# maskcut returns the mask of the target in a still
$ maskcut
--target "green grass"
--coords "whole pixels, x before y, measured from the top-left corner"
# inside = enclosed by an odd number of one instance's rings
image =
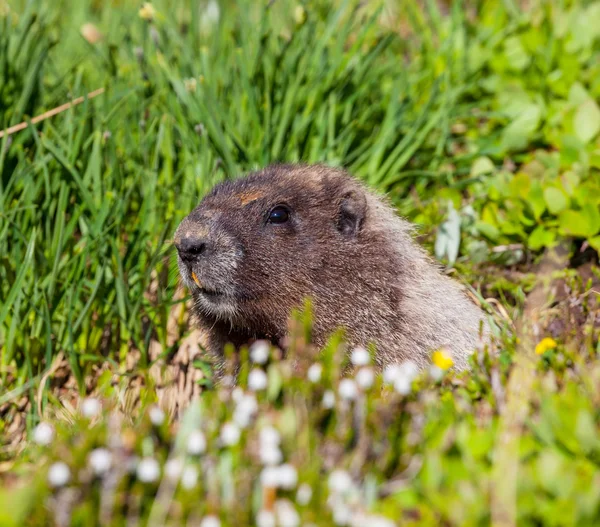
[[[87,436],[79,427],[68,427],[50,453],[29,446],[18,469],[13,467],[15,439],[30,433],[42,416],[61,415],[67,400],[94,390],[127,411],[124,427],[143,421],[143,408],[157,397],[149,367],[176,354],[188,332],[187,317],[176,310],[177,269],[169,239],[178,223],[216,182],[275,161],[323,162],[344,166],[392,199],[401,214],[421,225],[424,243],[449,264],[455,265],[477,296],[498,298],[503,312],[518,321],[534,283],[539,255],[562,240],[593,263],[600,246],[600,2],[532,2],[526,11],[514,1],[454,3],[448,8],[434,1],[373,2],[359,7],[356,1],[221,2],[218,22],[203,2],[156,1],[153,21],[140,18],[138,1],[0,1],[0,130],[12,126],[101,87],[106,93],[0,141],[0,435],[0,462],[8,462],[18,481],[28,481],[27,463],[67,457],[77,467],[90,448],[106,441],[105,422]],[[493,492],[494,450],[506,419],[500,393],[509,392],[515,342],[507,334],[498,359],[487,358],[470,377],[445,381],[442,389],[423,378],[411,399],[388,402],[375,391],[365,401],[376,461],[353,473],[363,484],[368,506],[415,524],[470,525],[489,523]],[[598,328],[592,270],[567,270],[568,296],[542,306],[538,339],[552,332],[560,347],[537,360],[532,372],[533,394],[522,429],[518,516],[522,525],[594,525],[600,515],[598,488]],[[304,416],[296,428],[306,434],[295,460],[301,477],[320,493],[304,519],[324,523],[327,467],[315,454],[326,445],[340,443],[339,466],[354,467],[365,448],[346,419],[356,408],[326,418],[315,408],[323,388],[309,389],[300,374],[285,373],[286,382],[261,401],[261,411],[273,410],[281,427]],[[198,494],[178,496],[182,516],[222,510],[225,524],[247,523],[257,511],[257,501],[244,499],[259,469],[243,455],[253,448],[243,441],[238,448],[213,452],[222,479],[211,482],[210,499],[194,512]],[[165,456],[174,431],[150,432],[146,422],[134,442],[137,454]],[[146,519],[155,488],[124,479],[121,498]],[[99,505],[97,483],[85,483],[78,525],[94,525]],[[212,438],[228,415],[209,390],[203,399]],[[23,515],[49,494],[44,471],[23,496]],[[124,389],[133,377],[145,380],[138,409],[123,403]],[[104,38],[91,44],[80,33],[84,23],[94,23]],[[400,477],[400,491],[381,497],[376,488]],[[226,497],[231,478],[246,482],[242,494]],[[20,493],[10,483],[0,493],[0,504]],[[328,382],[335,388],[339,370],[327,367]],[[64,356],[69,368],[45,374]],[[43,524],[47,510],[39,508],[31,524]],[[286,455],[291,453],[294,433],[287,431]],[[411,430],[419,426],[419,443],[411,444]],[[239,501],[229,517],[227,499]],[[299,396],[309,401],[301,408],[296,405]]]

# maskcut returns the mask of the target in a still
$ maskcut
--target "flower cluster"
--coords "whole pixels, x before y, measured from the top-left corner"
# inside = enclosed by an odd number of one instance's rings
[[[165,411],[156,404],[148,406],[143,438],[136,443],[131,431],[106,431],[105,441],[95,440],[85,456],[87,468],[82,471],[74,466],[69,456],[57,458],[48,466],[46,477],[51,489],[77,485],[82,481],[104,481],[113,473],[127,474],[149,496],[163,488],[162,481],[168,482],[182,503],[196,492],[214,492],[218,479],[225,478],[235,489],[238,473],[226,474],[228,464],[237,459],[237,470],[248,475],[247,479],[260,487],[261,505],[253,512],[256,526],[300,526],[306,511],[324,504],[336,525],[353,527],[367,525],[387,527],[393,524],[387,518],[370,513],[360,475],[337,467],[348,466],[341,459],[325,469],[326,456],[320,464],[320,476],[316,476],[309,460],[315,455],[306,449],[313,441],[311,437],[326,433],[321,424],[329,422],[343,435],[357,433],[352,427],[371,426],[376,416],[364,414],[370,400],[383,390],[401,395],[400,401],[410,394],[420,373],[419,367],[412,361],[386,365],[381,375],[376,372],[370,352],[359,347],[352,350],[349,356],[352,373],[337,379],[333,377],[325,359],[308,365],[304,379],[295,378],[294,370],[275,363],[270,344],[259,340],[250,347],[245,382],[234,382],[234,377],[226,376],[216,388],[203,394],[198,415],[189,421],[184,416],[180,425],[167,417]],[[80,417],[90,431],[107,425],[105,415],[110,413],[110,405],[91,396],[80,403]],[[267,366],[274,371],[273,379],[283,376],[283,400],[292,396],[294,413],[278,402],[272,402],[267,392],[270,380],[265,370]],[[58,431],[47,422],[41,422],[34,430],[32,439],[41,447],[51,448]],[[432,367],[444,371],[451,366],[451,359],[439,351],[432,358]],[[298,386],[312,389],[318,396],[308,399],[298,398]],[[200,525],[220,525],[217,515],[205,514]],[[324,475],[327,491],[314,493]],[[182,428],[173,439],[169,437],[174,426]],[[303,405],[309,405],[306,413],[299,412]],[[192,510],[194,501],[185,505]],[[163,446],[170,446],[166,455]],[[293,436],[298,441],[288,442]]]

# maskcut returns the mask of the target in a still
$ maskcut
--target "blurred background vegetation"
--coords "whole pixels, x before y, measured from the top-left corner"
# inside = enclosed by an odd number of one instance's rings
[[[182,294],[177,294],[177,273],[169,240],[176,226],[214,183],[275,161],[323,162],[344,167],[390,197],[400,213],[420,225],[421,239],[441,261],[458,270],[479,298],[493,298],[506,322],[520,317],[542,253],[565,239],[572,258],[563,278],[567,295],[551,304],[553,338],[581,337],[585,343],[591,384],[598,372],[592,284],[600,277],[596,266],[600,241],[600,2],[559,0],[446,2],[409,0],[395,1],[179,1],[0,0],[0,130],[12,126],[102,87],[104,93],[43,122],[0,139],[0,432],[7,437],[0,459],[13,460],[15,448],[51,406],[60,406],[65,394],[84,394],[102,384],[99,372],[107,365],[124,376],[145,376],[153,364],[176,354],[188,332]],[[576,383],[569,387],[572,407],[585,409],[590,428],[583,472],[573,470],[569,490],[544,487],[566,469],[556,459],[530,480],[546,498],[543,521],[568,508],[572,515],[553,524],[595,524],[600,512],[598,458],[598,413]],[[436,524],[470,524],[453,509],[442,512],[443,486],[439,475],[462,470],[442,456],[423,478],[424,488],[442,493],[427,503],[417,491],[406,503],[431,507]],[[546,355],[541,383],[548,371],[572,380],[572,356]],[[492,391],[491,377],[482,376],[465,399],[473,406]],[[584,486],[589,493],[584,517],[569,506]],[[471,434],[454,422],[455,407],[443,418],[452,433]],[[58,358],[67,362],[61,380],[46,374]],[[564,440],[559,448],[580,460],[576,442]],[[530,525],[541,524],[532,502],[524,505]],[[508,337],[502,368],[508,368],[514,346]],[[547,381],[549,406],[560,405]],[[488,466],[484,450],[470,461]],[[569,315],[559,310],[560,301],[571,302]]]

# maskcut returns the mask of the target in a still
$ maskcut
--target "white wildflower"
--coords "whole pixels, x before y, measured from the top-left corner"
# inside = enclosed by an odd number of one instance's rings
[[[242,428],[246,428],[250,423],[252,418],[258,410],[258,405],[256,398],[253,394],[245,394],[239,398],[233,415],[233,419],[236,424]]]
[[[220,527],[221,523],[218,517],[213,515],[208,515],[210,516],[205,516],[201,522],[199,527]]]
[[[355,400],[358,394],[357,386],[354,380],[347,378],[341,380],[339,386],[338,391],[340,396],[344,399],[349,400]]]
[[[330,409],[334,407],[335,403],[335,395],[333,391],[332,390],[328,390],[324,392],[322,402],[322,406],[326,409]]]
[[[296,496],[296,500],[299,505],[303,506],[307,505],[310,501],[312,497],[312,489],[310,485],[306,483],[302,483],[298,488]]]
[[[145,483],[153,482],[157,480],[160,474],[160,468],[159,464],[157,460],[153,458],[148,457],[142,459],[137,466],[137,476],[139,480]]]
[[[260,475],[260,480],[263,487],[274,488],[278,486],[279,479],[279,475],[277,467],[269,466],[270,467],[265,467],[262,471]]]
[[[231,397],[233,401],[237,403],[241,400],[244,395],[244,394],[243,390],[239,387],[237,387],[232,390]]]
[[[286,499],[280,499],[275,501],[275,511],[279,526],[284,527],[298,527],[300,524],[300,518],[292,503]]]
[[[259,511],[256,517],[256,527],[276,527],[276,521],[274,513],[270,511],[264,509]]]
[[[292,464],[287,463],[281,465],[278,467],[279,487],[288,490],[292,489],[297,485],[298,477],[297,470]]]
[[[204,15],[204,19],[207,23],[216,24],[220,17],[220,10],[218,2],[215,0],[209,0]]]
[[[331,492],[338,494],[342,494],[346,493],[352,489],[353,485],[352,479],[350,475],[347,471],[340,469],[336,469],[330,473],[328,480],[328,486]]]
[[[436,382],[439,382],[444,376],[444,370],[435,365],[432,364],[429,368],[429,374],[432,379]]]
[[[275,445],[261,445],[259,452],[260,457],[262,465],[277,465],[283,461],[283,455],[279,447]]]
[[[99,400],[95,398],[87,398],[82,401],[80,409],[83,416],[90,419],[98,415],[101,411],[101,404]]]
[[[259,435],[259,439],[262,446],[278,446],[281,441],[281,437],[277,429],[271,426],[266,426],[260,429]]]
[[[367,366],[370,362],[370,357],[369,353],[365,348],[361,347],[356,347],[352,352],[351,357],[351,361],[353,365],[358,366]]]
[[[417,377],[419,373],[419,369],[417,365],[414,361],[408,360],[403,362],[402,362],[400,366],[402,373],[406,376],[412,381]]]
[[[70,478],[70,470],[66,463],[59,461],[52,464],[49,468],[48,472],[47,477],[49,484],[53,487],[60,487],[65,485],[69,482]]]
[[[155,405],[150,408],[149,413],[149,418],[153,425],[158,426],[162,425],[165,419],[165,412],[159,407]]]
[[[96,475],[100,476],[106,473],[109,469],[112,463],[112,454],[108,449],[104,448],[98,448],[90,452],[88,459],[89,464]]]
[[[268,384],[268,379],[266,374],[263,370],[258,368],[254,368],[254,369],[250,371],[248,378],[248,386],[250,390],[256,391],[260,391],[266,389]]]
[[[164,468],[165,477],[172,482],[176,482],[181,476],[183,469],[183,462],[181,458],[171,458],[165,463]]]
[[[241,435],[240,429],[235,423],[231,422],[227,422],[222,426],[220,434],[221,440],[225,446],[232,446],[238,443]]]
[[[412,381],[406,376],[401,375],[394,381],[394,390],[402,395],[407,395],[411,393],[412,389]]]
[[[350,522],[353,527],[395,527],[395,522],[390,519],[380,515],[375,515],[367,514],[358,513],[360,514],[354,514]]]
[[[52,441],[55,435],[55,431],[53,426],[46,422],[42,422],[37,425],[33,431],[33,441],[40,445],[45,446],[49,445]]]
[[[206,451],[207,443],[205,436],[202,431],[198,430],[192,430],[188,436],[187,445],[187,452],[192,455],[200,455]]]
[[[394,390],[403,395],[406,395],[410,393],[412,389],[412,382],[417,377],[419,372],[418,367],[413,361],[408,360],[401,363],[388,365],[384,370],[384,382],[394,385]]]
[[[349,506],[345,503],[341,501],[336,501],[333,506],[332,509],[334,523],[339,526],[345,526],[350,525],[352,518],[352,511]]]
[[[388,365],[384,368],[383,373],[383,381],[387,384],[393,384],[398,376],[400,375],[401,369],[399,364],[395,363]]]
[[[323,368],[320,363],[313,363],[309,368],[307,372],[307,377],[310,382],[314,384],[318,383],[321,378]]]
[[[196,467],[189,465],[183,469],[181,476],[181,485],[184,489],[189,490],[193,488],[197,485],[199,475]]]
[[[375,379],[375,374],[373,368],[369,367],[363,367],[358,370],[355,377],[356,382],[361,389],[366,390],[372,387]]]
[[[268,341],[260,340],[253,343],[250,348],[250,357],[253,362],[257,364],[264,364],[268,361],[269,357],[270,349],[270,345]]]

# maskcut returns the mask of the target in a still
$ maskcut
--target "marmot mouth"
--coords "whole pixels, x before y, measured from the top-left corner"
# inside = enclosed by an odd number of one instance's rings
[[[208,289],[204,287],[200,287],[199,289],[200,293],[201,293],[209,297],[218,297],[223,296],[223,293],[216,290],[214,290]]]

